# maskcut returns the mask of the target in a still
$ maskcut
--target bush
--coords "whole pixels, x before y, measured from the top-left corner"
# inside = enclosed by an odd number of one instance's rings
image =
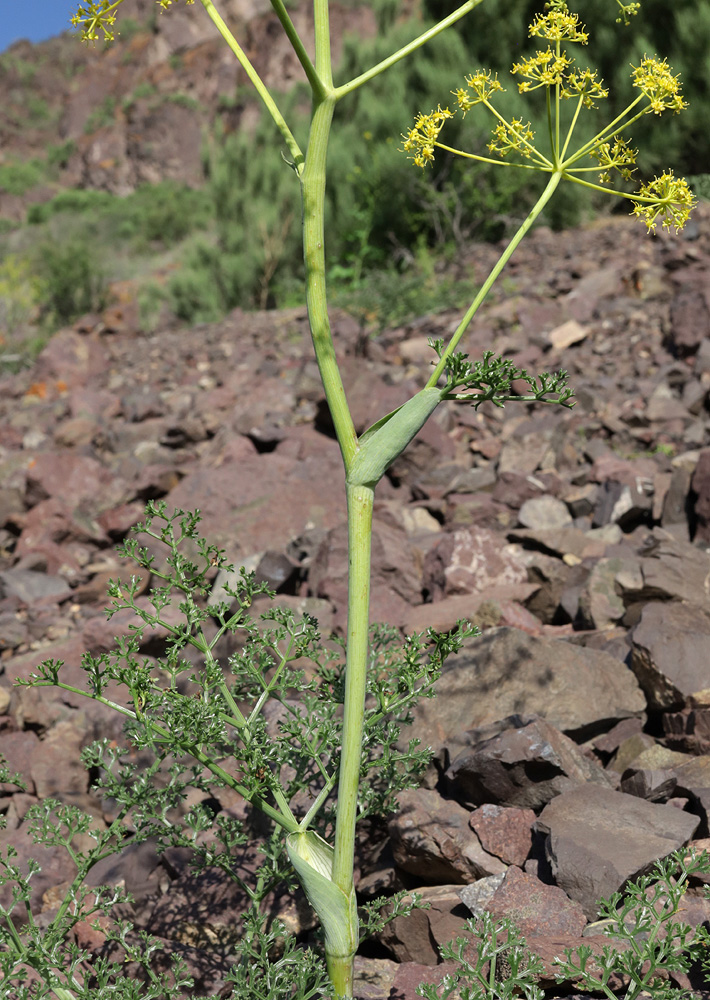
[[[144,249],[147,245],[158,242],[167,247],[182,240],[188,233],[208,226],[212,217],[211,201],[208,193],[168,180],[155,185],[142,186],[130,195],[122,197],[91,189],[69,189],[61,192],[49,201],[28,207],[27,220],[29,224],[44,224],[58,214],[67,213],[85,217],[86,227],[95,230],[106,230],[114,240],[134,241],[134,249]]]
[[[10,194],[17,195],[22,195],[31,188],[43,182],[45,178],[45,166],[38,158],[20,163],[8,163],[0,166],[0,189]]]
[[[97,260],[97,249],[77,237],[70,237],[66,240],[49,239],[40,244],[35,251],[35,267],[39,282],[39,299],[45,318],[52,323],[69,323],[83,314],[101,309],[105,303],[106,278]]]

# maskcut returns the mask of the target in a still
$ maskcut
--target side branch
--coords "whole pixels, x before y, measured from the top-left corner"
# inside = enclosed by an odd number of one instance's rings
[[[222,18],[214,5],[213,0],[201,0],[205,9],[220,33],[246,73],[282,135],[291,154],[296,172],[301,175],[305,162],[303,154],[297,142],[268,89],[257,73],[247,56]]]
[[[478,6],[484,0],[467,0],[464,4],[445,18],[419,36],[414,40],[361,75],[335,89],[334,93],[337,100],[356,89],[412,53],[452,25]]]

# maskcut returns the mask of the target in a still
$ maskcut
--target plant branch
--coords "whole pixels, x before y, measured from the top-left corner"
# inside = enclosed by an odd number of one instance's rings
[[[283,0],[270,0],[271,5],[279,20],[299,61],[303,68],[313,93],[319,97],[325,96],[325,90],[322,82],[285,7]]]
[[[468,0],[463,5],[412,41],[361,75],[335,89],[336,100],[350,93],[412,53],[452,25],[478,6],[484,0]]]
[[[270,92],[259,76],[243,50],[215,7],[212,0],[201,0],[205,9],[220,33],[246,73],[282,135],[291,154],[296,172],[300,175],[303,168],[304,158],[299,146]]]
[[[357,438],[335,354],[327,308],[324,219],[327,146],[336,99],[331,95],[315,105],[313,113],[305,166],[302,177],[304,263],[306,267],[306,295],[309,320],[315,354],[336,434],[347,472],[357,450]]]
[[[515,235],[511,240],[487,278],[460,323],[434,369],[427,383],[427,388],[432,388],[436,386],[446,367],[447,360],[454,352],[461,338],[496,280],[517,247],[529,230],[546,204],[551,198],[563,175],[562,171],[557,170],[551,176],[542,194]]]

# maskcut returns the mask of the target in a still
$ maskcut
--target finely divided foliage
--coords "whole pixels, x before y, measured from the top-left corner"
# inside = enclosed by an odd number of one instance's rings
[[[122,551],[150,576],[149,602],[138,598],[139,580],[111,583],[109,615],[130,612],[135,623],[111,653],[84,656],[85,687],[66,683],[60,662],[46,660],[26,684],[57,687],[93,699],[124,716],[127,747],[98,740],[81,755],[113,817],[105,830],[75,808],[49,800],[29,810],[28,827],[38,842],[67,849],[77,872],[49,926],[39,923],[30,906],[35,862],[22,870],[11,847],[0,856],[0,883],[13,888],[0,909],[0,972],[13,997],[97,1000],[104,997],[177,998],[193,987],[184,964],[174,956],[171,973],[156,973],[151,960],[159,942],[109,913],[127,899],[115,889],[88,889],[87,878],[97,862],[152,837],[160,847],[188,847],[196,871],[213,868],[237,882],[246,904],[227,979],[239,1000],[303,1000],[324,996],[353,997],[353,958],[361,937],[420,903],[417,898],[378,900],[358,912],[353,877],[356,824],[394,811],[397,791],[417,785],[431,753],[414,739],[404,748],[398,738],[416,700],[432,696],[445,659],[475,632],[463,623],[444,635],[430,631],[403,639],[395,629],[369,625],[370,552],[374,490],[390,466],[443,400],[501,406],[511,400],[573,405],[565,372],[532,374],[489,352],[474,363],[456,347],[497,277],[562,180],[606,191],[613,170],[628,181],[637,155],[624,131],[643,114],[683,110],[678,81],[663,61],[645,55],[633,75],[640,95],[627,110],[572,153],[568,148],[579,116],[607,96],[593,69],[577,69],[561,43],[585,44],[588,33],[562,0],[552,0],[529,27],[548,47],[512,67],[522,93],[541,91],[547,103],[548,137],[540,144],[528,122],[504,119],[492,102],[503,86],[488,70],[473,71],[454,95],[459,109],[419,114],[403,145],[419,167],[430,163],[438,150],[547,174],[545,189],[469,307],[449,342],[432,341],[433,368],[424,388],[403,406],[356,434],[333,346],[327,310],[324,205],[328,140],[336,104],[478,7],[482,0],[469,0],[418,38],[340,86],[333,83],[327,0],[314,0],[315,55],[312,60],[281,0],[271,2],[313,93],[311,132],[305,150],[212,0],[200,1],[244,70],[281,135],[302,205],[306,298],[314,349],[343,460],[349,547],[348,627],[343,641],[321,636],[317,621],[277,607],[259,610],[271,594],[249,574],[235,575],[224,554],[198,535],[199,512],[169,511],[165,504],[148,504],[145,520]],[[650,988],[658,999],[675,993],[655,972],[682,966],[698,954],[705,937],[672,920],[690,874],[709,871],[708,861],[679,855],[605,906],[612,942],[631,925],[631,949],[620,958],[612,944],[598,967],[581,948],[558,967],[611,999],[609,976],[619,968],[630,980],[629,999]],[[428,999],[540,997],[535,978],[540,966],[510,923],[486,919],[472,928],[481,940],[475,955],[458,941],[445,954],[457,962],[457,975],[420,991]],[[610,192],[631,202],[648,225],[683,226],[693,202],[686,184],[669,171],[632,193]],[[296,942],[281,923],[271,920],[264,902],[279,885],[294,886],[297,877],[321,923],[325,956]],[[465,116],[481,104],[495,119],[489,159],[440,144],[441,133],[455,112]],[[112,40],[120,0],[92,0],[79,6],[73,21],[86,41]],[[85,919],[100,919],[109,957],[91,959],[71,941],[72,928]],[[242,821],[212,808],[225,788],[247,804]],[[213,599],[214,574],[228,571],[230,583]],[[639,5],[616,0],[620,21],[636,13]],[[141,654],[148,641],[162,651],[153,659]],[[127,959],[143,972],[126,976],[122,962]],[[573,110],[564,124],[559,108],[566,99]],[[600,173],[599,185],[583,178],[589,171]],[[22,780],[4,771],[0,781]]]

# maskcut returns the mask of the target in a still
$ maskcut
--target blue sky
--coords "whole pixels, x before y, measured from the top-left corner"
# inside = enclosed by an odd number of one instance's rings
[[[59,34],[70,27],[70,18],[76,11],[81,0],[0,0],[0,52],[4,51],[7,47],[20,38],[27,38],[34,43]]]

